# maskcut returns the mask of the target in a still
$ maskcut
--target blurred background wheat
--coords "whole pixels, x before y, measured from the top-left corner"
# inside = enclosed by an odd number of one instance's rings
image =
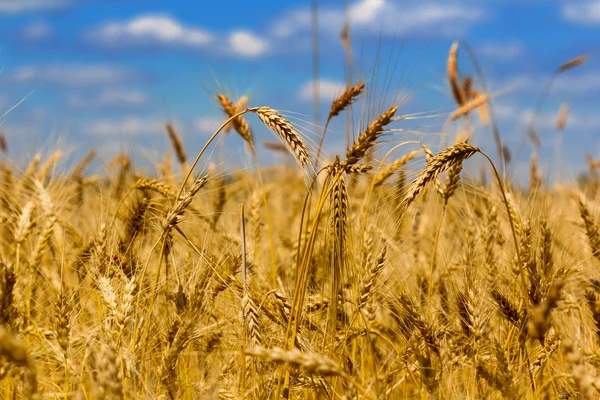
[[[373,0],[219,5],[149,2],[0,0],[4,38],[0,130],[0,398],[184,399],[289,398],[314,399],[487,398],[596,398],[600,389],[600,233],[599,166],[595,156],[599,78],[594,52],[600,28],[600,4],[595,0],[571,2],[446,3]],[[191,11],[202,9],[195,21]]]

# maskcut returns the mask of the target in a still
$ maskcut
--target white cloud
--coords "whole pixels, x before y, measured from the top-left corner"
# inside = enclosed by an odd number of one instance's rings
[[[516,106],[512,104],[498,103],[495,100],[494,105],[494,113],[496,117],[501,120],[513,120],[518,115],[519,111]]]
[[[553,94],[572,95],[582,95],[595,92],[600,91],[600,73],[594,72],[589,72],[580,74],[574,72],[560,75],[555,80],[551,89]],[[519,92],[530,91],[541,91],[542,85],[546,83],[546,78],[540,80],[539,76],[523,75],[517,75],[507,79],[503,83],[494,85],[495,90],[499,89]],[[549,78],[550,72],[547,73]]]
[[[77,94],[72,94],[66,97],[66,105],[71,108],[90,109],[113,107],[128,107],[141,106],[147,104],[150,100],[149,96],[142,92],[137,90],[123,89],[105,89],[101,91],[95,96],[85,96]]]
[[[485,57],[501,60],[508,60],[516,58],[524,54],[524,47],[521,43],[515,42],[508,42],[504,43],[496,42],[490,42],[482,45],[480,49],[480,54]]]
[[[198,132],[206,134],[210,134],[214,133],[217,128],[225,121],[223,116],[204,116],[197,119],[194,124],[195,127]]]
[[[337,81],[325,79],[319,79],[319,96],[321,100],[331,101],[342,93],[345,87],[344,82]],[[304,101],[313,101],[313,82],[312,80],[305,83],[300,89],[298,93],[299,98]]]
[[[100,44],[121,46],[133,44],[166,45],[176,45],[196,48],[205,46],[211,43],[215,39],[211,33],[194,27],[187,26],[167,15],[152,15],[148,14],[135,17],[127,21],[117,22],[110,22],[100,27],[89,32],[85,36],[87,39]]]
[[[167,15],[148,14],[137,16],[127,21],[115,22],[110,22],[84,34],[84,38],[93,43],[113,47],[138,46],[177,46],[194,49],[210,49],[216,53],[237,55],[243,57],[254,57],[262,55],[268,51],[270,45],[266,39],[252,32],[245,30],[235,30],[227,34],[221,39],[209,31],[187,25]]]
[[[379,17],[380,13],[384,10],[385,2],[384,0],[363,0],[353,4],[350,8],[350,17],[353,23],[357,24],[368,23],[372,22]]]
[[[400,4],[385,0],[359,0],[350,6],[350,22],[354,30],[358,32],[365,31],[375,34],[398,35],[406,34],[431,35],[456,35],[465,31],[471,23],[479,21],[485,17],[485,12],[474,4],[464,5],[457,3],[435,2],[427,3],[415,1]],[[306,9],[300,9],[278,19],[277,23],[272,27],[273,34],[283,39],[310,29],[310,11]],[[344,9],[320,9],[319,16],[320,29],[331,34],[338,35],[344,21]]]
[[[23,40],[30,41],[43,41],[48,40],[53,38],[55,34],[52,28],[48,24],[41,22],[37,22],[28,26],[22,31],[21,36]]]
[[[600,0],[589,0],[582,2],[575,2],[574,0],[570,0],[568,3],[564,4],[562,11],[563,11],[563,16],[568,20],[572,22],[585,23],[600,23]]]
[[[596,130],[600,125],[600,115],[592,113],[582,113],[569,110],[566,121],[566,131],[570,131],[574,132],[579,131],[585,131]],[[558,110],[554,111],[556,112],[546,111],[540,114],[536,118],[536,127],[543,129],[556,129],[556,124],[558,116]],[[521,112],[519,120],[524,126],[530,122],[533,115],[533,110],[529,109]]]
[[[30,12],[42,10],[46,9],[55,9],[64,7],[68,5],[69,1],[65,0],[0,0],[0,13],[17,13]]]
[[[582,94],[600,91],[600,73],[596,73],[590,72],[591,73],[579,74],[575,73],[558,77],[553,87],[553,91],[560,93],[571,94]]]
[[[135,78],[135,74],[130,70],[123,68],[104,65],[52,65],[48,66],[29,66],[21,67],[11,74],[7,74],[9,80],[13,82],[22,83],[28,83],[32,82],[70,86],[104,85],[118,83]]]
[[[107,120],[93,121],[88,124],[85,131],[93,135],[103,136],[126,135],[130,135],[134,136],[139,135],[149,135],[162,134],[164,131],[164,122],[165,121],[153,118],[146,118],[130,117],[119,120]]]
[[[229,43],[231,50],[233,53],[241,56],[250,57],[258,56],[264,54],[268,49],[268,44],[266,40],[250,32],[241,30],[233,32],[229,35]]]

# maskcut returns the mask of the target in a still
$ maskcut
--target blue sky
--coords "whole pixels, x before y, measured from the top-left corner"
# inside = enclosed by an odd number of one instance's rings
[[[213,97],[221,91],[233,98],[249,95],[250,105],[269,105],[295,115],[310,136],[313,117],[311,98],[311,59],[309,1],[222,2],[145,0],[0,0],[0,65],[0,115],[26,97],[25,101],[5,116],[0,129],[6,134],[13,158],[23,157],[40,148],[50,151],[59,144],[77,155],[94,146],[105,161],[125,147],[144,160],[156,161],[167,144],[163,127],[165,121],[175,122],[190,152],[197,150],[223,119]],[[455,107],[446,82],[446,57],[453,39],[465,39],[477,53],[492,92],[503,138],[515,151],[523,137],[524,126],[544,83],[552,70],[565,61],[583,53],[590,57],[586,64],[559,77],[539,119],[538,127],[543,144],[541,160],[551,161],[556,137],[555,120],[560,104],[568,103],[570,112],[564,139],[563,162],[574,173],[584,167],[584,152],[590,152],[600,159],[600,0],[492,0],[486,1],[464,0],[348,0],[354,68],[349,74],[353,81],[363,77],[372,91],[360,114],[363,120],[374,114],[385,91],[411,95],[399,113],[443,114],[440,118],[416,120],[409,123],[430,134],[422,140],[428,140],[443,128],[444,116]],[[325,115],[331,99],[339,93],[347,76],[339,33],[344,17],[344,0],[320,0],[319,4],[321,105]],[[343,117],[338,125],[334,124],[326,145],[329,154],[344,152]],[[475,141],[490,153],[495,153],[489,127],[477,128]],[[228,154],[244,155],[240,141],[232,136],[227,138]],[[463,77],[474,71],[463,51],[458,62]],[[273,139],[254,119],[250,119],[260,141]],[[399,131],[387,137],[392,143],[415,138]],[[524,169],[532,148],[526,148],[516,170]],[[394,78],[384,84],[385,72],[393,70]],[[271,161],[268,151],[262,150],[262,159]]]

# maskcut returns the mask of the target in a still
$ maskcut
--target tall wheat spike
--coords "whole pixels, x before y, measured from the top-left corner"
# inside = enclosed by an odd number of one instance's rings
[[[457,55],[459,46],[459,42],[455,41],[451,46],[450,51],[448,57],[447,67],[448,77],[454,99],[459,106],[463,106],[466,102],[467,98],[463,89],[459,82],[458,74],[458,70]]]
[[[289,121],[288,121],[279,113],[275,110],[266,106],[250,109],[256,113],[261,121],[270,129],[280,137],[295,157],[300,167],[307,168],[311,166],[310,155],[307,147],[296,130]]]
[[[429,161],[424,169],[419,174],[417,178],[412,184],[404,200],[405,206],[408,207],[425,188],[430,182],[434,180],[443,172],[457,165],[459,165],[474,154],[481,151],[478,147],[465,143],[458,143],[429,160]]]
[[[377,118],[371,122],[364,132],[359,135],[357,139],[346,153],[346,160],[343,161],[342,166],[345,169],[359,162],[366,154],[368,150],[374,146],[376,141],[383,132],[386,126],[391,123],[394,116],[399,107],[396,106],[392,106]]]
[[[254,147],[253,135],[250,126],[243,116],[237,116],[232,121],[233,127],[240,136],[245,140],[249,147],[253,149]],[[242,106],[245,108],[246,101],[248,100],[242,97],[236,106],[228,97],[221,93],[217,95],[217,99],[227,116],[231,117],[243,110]]]
[[[417,151],[413,151],[404,155],[395,161],[391,163],[382,170],[374,177],[373,182],[373,186],[378,186],[384,183],[390,176],[420,154],[421,153]]]

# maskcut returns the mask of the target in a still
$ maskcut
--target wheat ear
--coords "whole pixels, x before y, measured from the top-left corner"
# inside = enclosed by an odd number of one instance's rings
[[[228,117],[232,117],[244,109],[248,98],[242,97],[236,106],[225,94],[217,94],[217,100]],[[248,122],[241,115],[233,118],[232,125],[235,130],[246,142],[250,148],[254,149],[253,135]]]
[[[187,157],[183,143],[180,136],[171,123],[166,123],[165,127],[173,148],[177,156],[179,163],[183,166],[185,166],[187,161]]]
[[[558,114],[556,125],[557,130],[562,133],[564,131],[566,124],[569,108],[567,104],[563,103],[560,108]]]
[[[587,61],[587,57],[585,56],[578,56],[562,64],[557,68],[556,73],[562,73],[569,70],[574,68],[583,64]]]
[[[382,184],[394,173],[413,159],[421,153],[418,151],[413,151],[404,155],[395,161],[391,163],[387,166],[374,177],[373,182],[373,186],[378,186]]]
[[[288,147],[294,155],[300,167],[307,168],[311,166],[311,162],[308,148],[292,124],[288,121],[277,111],[267,106],[260,107],[249,109],[249,110],[257,114],[259,118],[266,126],[280,137]]]
[[[462,86],[460,85],[458,77],[457,52],[458,52],[459,42],[455,41],[451,46],[448,58],[447,67],[448,77],[454,99],[459,106],[463,106],[466,100],[464,91]]]
[[[405,198],[405,206],[409,206],[429,183],[434,180],[443,172],[463,162],[474,154],[481,151],[478,147],[465,143],[458,143],[429,160],[426,167],[421,171],[409,190]]]
[[[481,94],[476,97],[470,100],[453,112],[449,116],[450,121],[454,121],[468,114],[473,110],[483,106],[487,102],[489,98],[489,94]]]
[[[333,100],[331,106],[329,114],[327,119],[330,119],[338,115],[353,103],[364,90],[365,84],[361,82],[356,85],[352,86],[348,86],[345,90],[340,96]]]
[[[392,120],[398,108],[397,106],[392,106],[371,123],[363,133],[359,135],[357,139],[353,144],[351,148],[346,151],[346,160],[343,161],[342,166],[344,169],[359,162],[366,154],[369,149],[373,147],[376,141],[383,132],[385,127],[392,122]]]

